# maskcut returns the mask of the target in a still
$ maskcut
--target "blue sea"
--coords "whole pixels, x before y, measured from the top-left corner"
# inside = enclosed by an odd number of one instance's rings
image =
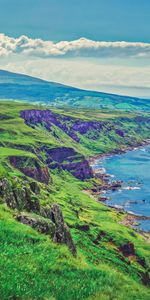
[[[126,211],[130,212],[137,215],[150,217],[150,146],[144,146],[146,147],[136,149],[129,151],[124,154],[109,156],[96,161],[94,168],[104,168],[103,171],[110,175],[110,181],[119,180],[123,181],[122,188],[114,192],[112,191],[106,191],[105,196],[109,198],[105,203],[111,206],[122,208]],[[150,231],[150,220],[140,220],[139,228],[146,231]]]

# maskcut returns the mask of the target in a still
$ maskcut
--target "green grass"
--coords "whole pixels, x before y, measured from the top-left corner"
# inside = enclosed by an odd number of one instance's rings
[[[1,241],[0,262],[0,277],[1,281],[0,290],[1,299],[49,299],[68,300],[72,299],[76,300],[81,299],[116,299],[120,300],[127,299],[149,299],[149,292],[147,288],[143,286],[136,280],[118,269],[117,265],[112,267],[112,265],[103,261],[100,257],[96,264],[90,262],[90,258],[85,257],[83,249],[78,248],[78,258],[73,258],[65,246],[57,246],[47,237],[38,234],[33,230],[27,226],[18,223],[12,219],[11,214],[3,205],[0,210],[1,219],[0,224],[1,231],[0,234]]]
[[[39,233],[27,226],[17,222],[14,218],[17,212],[7,208],[0,197],[0,299],[4,300],[13,299],[29,300],[33,299],[52,300],[100,300],[149,300],[149,289],[142,284],[142,277],[150,265],[150,247],[143,237],[130,228],[123,226],[119,222],[125,217],[125,213],[118,213],[93,199],[83,191],[94,186],[98,180],[94,179],[84,182],[80,181],[67,172],[55,169],[50,171],[52,180],[48,186],[40,183],[40,193],[37,197],[43,207],[56,202],[61,206],[65,221],[70,228],[73,239],[77,247],[77,257],[73,257],[66,246],[54,244],[50,238]],[[83,120],[100,120],[108,122],[105,128],[100,132],[97,140],[90,139],[96,132],[91,132],[81,137],[80,143],[75,142],[66,133],[54,125],[50,133],[41,125],[35,128],[28,127],[20,117],[20,110],[34,108],[30,105],[17,103],[2,103],[0,105],[0,114],[10,118],[0,119],[0,177],[10,177],[19,176],[21,181],[24,174],[13,168],[8,161],[10,156],[20,156],[29,158],[40,159],[36,151],[39,146],[44,144],[50,148],[63,146],[72,147],[80,154],[89,155],[108,152],[118,147],[127,146],[146,138],[150,137],[149,123],[136,124],[135,120],[136,114],[92,110],[80,111],[67,110],[52,108],[55,112],[68,115]],[[134,244],[136,255],[130,259],[123,256],[119,250],[119,246],[130,241]],[[125,139],[118,136],[112,128],[108,134],[108,127],[112,125],[116,122],[126,131],[127,135]],[[86,232],[77,229],[79,225],[88,224],[90,229]],[[105,232],[105,236],[96,244],[95,240],[100,232]],[[138,258],[146,260],[146,267],[142,267],[138,262]],[[46,157],[44,152],[41,152],[41,164],[44,165]]]
[[[9,157],[13,155],[14,156],[20,156],[31,157],[35,158],[36,157],[33,153],[25,151],[15,149],[14,148],[12,153],[12,148],[0,147],[0,159],[3,158]]]
[[[0,266],[1,274],[1,287],[0,294],[4,297],[1,299],[9,299],[9,297],[17,296],[23,299],[43,299],[53,297],[56,299],[91,299],[91,297],[103,299],[137,299],[148,299],[149,290],[140,283],[140,272],[145,272],[143,268],[135,261],[129,263],[128,259],[124,259],[118,251],[118,247],[122,244],[128,241],[132,241],[135,245],[136,252],[139,257],[145,257],[148,265],[149,259],[149,246],[140,235],[136,234],[133,230],[117,223],[123,218],[114,211],[95,201],[82,192],[83,188],[89,188],[92,183],[88,182],[83,183],[75,179],[69,174],[65,172],[59,174],[55,171],[52,176],[53,178],[53,186],[48,198],[46,195],[47,190],[45,186],[41,189],[40,201],[44,205],[55,202],[60,203],[66,221],[72,229],[72,234],[78,250],[78,254],[77,258],[73,258],[65,246],[58,246],[52,243],[48,237],[40,235],[29,227],[18,223],[12,218],[13,212],[9,210],[2,205],[0,209],[1,229],[0,233],[1,245],[1,262]],[[97,246],[92,242],[100,231],[106,232],[106,237]],[[76,229],[76,224],[86,224],[90,225],[90,231],[86,233],[80,231]],[[76,213],[78,210],[78,217]]]

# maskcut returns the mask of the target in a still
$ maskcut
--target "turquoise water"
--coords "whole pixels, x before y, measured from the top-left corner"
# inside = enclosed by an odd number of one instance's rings
[[[109,205],[122,208],[127,211],[139,215],[146,216],[150,217],[150,146],[146,146],[146,147],[127,152],[127,153],[119,155],[115,155],[105,158],[101,159],[97,161],[95,167],[98,168],[104,168],[107,174],[111,174],[110,180],[120,180],[124,182],[121,189],[114,192],[110,191],[105,194],[110,199],[105,202]],[[140,229],[148,231],[150,230],[150,220],[140,221]]]

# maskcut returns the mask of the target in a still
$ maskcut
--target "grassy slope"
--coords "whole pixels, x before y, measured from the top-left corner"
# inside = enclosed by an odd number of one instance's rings
[[[14,211],[9,210],[5,205],[0,204],[0,238],[1,242],[0,261],[0,278],[1,282],[0,289],[0,299],[59,299],[57,300],[99,299],[103,300],[114,299],[120,300],[127,299],[133,299],[144,300],[149,299],[149,289],[141,284],[141,274],[146,271],[137,261],[136,256],[132,257],[130,261],[121,254],[118,249],[125,242],[130,241],[134,243],[137,255],[141,258],[145,257],[147,265],[150,263],[149,246],[142,237],[129,228],[125,227],[118,223],[124,215],[118,214],[113,210],[91,199],[87,194],[83,193],[83,189],[89,188],[93,185],[95,180],[91,180],[87,182],[82,182],[76,179],[67,172],[58,172],[56,170],[51,173],[53,184],[49,186],[50,192],[47,192],[47,187],[41,185],[40,201],[44,206],[48,203],[58,202],[61,206],[64,214],[65,220],[71,228],[72,235],[77,245],[78,253],[77,258],[73,258],[66,247],[55,245],[48,237],[39,234],[27,226],[20,224],[13,219]],[[96,149],[90,147],[91,143],[89,139],[85,137],[81,144],[74,142],[63,132],[60,129],[56,128],[59,138],[57,140],[53,137],[53,133],[48,133],[42,128],[33,129],[25,125],[19,117],[19,111],[24,108],[30,108],[30,105],[14,104],[7,105],[1,102],[0,107],[0,115],[11,117],[8,119],[2,119],[0,122],[1,135],[0,163],[1,176],[21,175],[18,171],[10,168],[7,160],[7,156],[14,155],[34,155],[29,151],[40,143],[45,143],[52,147],[56,147],[61,145],[72,146],[78,151],[88,155],[96,153],[101,149],[101,145],[103,145],[103,151],[108,151],[108,148],[115,147],[118,143],[108,137],[108,142],[104,143],[101,136]],[[67,114],[86,119],[106,119],[115,120],[121,115],[115,114],[101,114],[95,111],[94,112],[86,111],[86,114],[78,111],[74,112],[69,110]],[[76,227],[85,223],[90,225],[90,231],[86,232],[79,231]],[[106,234],[98,244],[93,243],[97,236],[97,234],[103,230]],[[21,150],[15,149],[16,145],[28,146],[29,150]],[[139,141],[142,137],[143,127],[137,135]],[[148,137],[148,126],[144,133],[145,137]],[[124,126],[129,127],[128,121],[124,122]],[[135,116],[130,114],[129,118],[133,118]],[[133,124],[137,130],[137,125],[133,122]],[[120,141],[120,146],[124,142]]]

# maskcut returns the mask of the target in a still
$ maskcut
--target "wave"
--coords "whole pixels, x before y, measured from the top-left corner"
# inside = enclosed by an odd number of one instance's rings
[[[123,187],[123,190],[140,190],[142,188],[135,186],[126,186],[128,187]]]

